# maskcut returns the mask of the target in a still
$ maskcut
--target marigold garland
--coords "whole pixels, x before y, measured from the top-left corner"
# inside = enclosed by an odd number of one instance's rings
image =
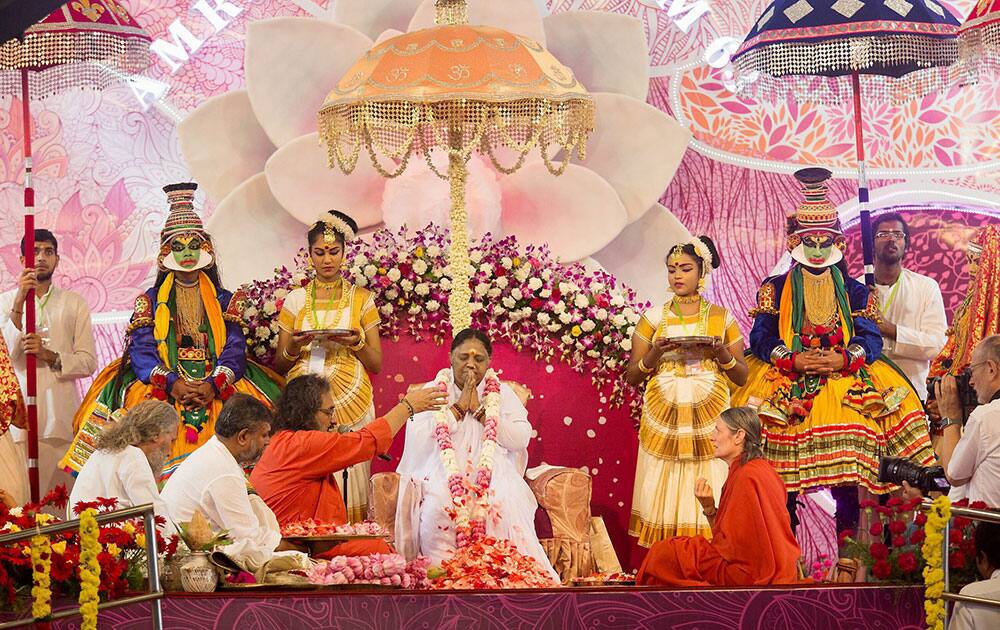
[[[96,630],[97,626],[99,597],[100,577],[101,570],[98,558],[101,548],[99,539],[100,531],[96,517],[96,509],[90,508],[80,514],[80,572],[81,588],[79,597],[80,611],[82,617],[81,630]]]
[[[926,623],[929,630],[944,630],[945,608],[946,604],[942,596],[944,591],[943,548],[944,539],[943,534],[951,514],[951,503],[947,495],[942,495],[933,500],[931,508],[927,515],[922,553],[926,563],[923,572],[925,587],[925,613]]]
[[[32,537],[30,551],[32,563],[32,575],[33,581],[32,594],[33,598],[32,609],[32,615],[35,620],[44,620],[50,617],[52,612],[51,603],[52,596],[51,583],[51,543],[47,535],[37,535]]]

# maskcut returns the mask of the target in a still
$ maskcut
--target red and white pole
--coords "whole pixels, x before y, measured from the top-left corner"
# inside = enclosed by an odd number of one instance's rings
[[[21,69],[21,86],[25,174],[24,187],[24,257],[26,269],[33,269],[35,265],[34,225],[34,190],[32,184],[32,165],[30,99],[28,69]],[[26,354],[26,400],[28,431],[28,471],[31,502],[38,502],[40,498],[38,458],[39,458],[38,439],[37,388],[37,357],[33,354]],[[29,290],[24,305],[24,334],[32,334],[36,331],[35,290]]]

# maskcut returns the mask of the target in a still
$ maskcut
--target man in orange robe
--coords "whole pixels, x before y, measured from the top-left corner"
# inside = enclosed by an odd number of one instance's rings
[[[289,382],[276,406],[274,435],[249,478],[255,490],[273,512],[281,526],[311,518],[325,524],[338,525],[347,523],[347,513],[343,496],[336,480],[336,474],[353,465],[373,458],[388,451],[394,436],[414,413],[439,407],[444,395],[430,388],[411,392],[394,408],[359,431],[338,433],[328,431],[335,423],[335,411],[327,380],[315,375],[303,375]],[[364,555],[376,553],[392,553],[392,548],[383,540],[358,540],[341,543],[322,553],[320,557]]]
[[[771,465],[764,459],[757,457],[743,463],[739,456],[729,462],[729,476],[722,490],[719,507],[716,512],[710,489],[696,492],[712,521],[713,538],[710,542],[702,536],[678,536],[656,543],[647,555],[637,576],[637,584],[677,586],[743,586],[794,583],[798,581],[798,563],[800,551],[791,529],[784,484]]]

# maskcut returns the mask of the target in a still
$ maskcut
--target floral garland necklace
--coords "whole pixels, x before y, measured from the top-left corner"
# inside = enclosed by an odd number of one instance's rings
[[[950,518],[951,510],[951,503],[947,495],[942,495],[933,500],[931,508],[927,515],[922,552],[926,564],[923,570],[925,586],[925,620],[929,630],[943,630],[946,604],[942,596],[944,589],[944,562],[949,561],[943,557],[944,529]]]
[[[456,542],[458,547],[465,547],[486,535],[484,510],[488,505],[487,496],[492,477],[500,404],[500,382],[495,372],[491,369],[485,375],[484,403],[485,413],[483,439],[478,463],[471,483],[459,469],[449,426],[453,416],[450,407],[444,407],[435,414],[434,435],[438,445],[440,458],[446,472],[449,491],[452,498],[452,506],[448,508],[449,515],[456,524]],[[448,391],[453,377],[453,369],[447,368],[440,371],[435,379],[436,386],[443,391]]]

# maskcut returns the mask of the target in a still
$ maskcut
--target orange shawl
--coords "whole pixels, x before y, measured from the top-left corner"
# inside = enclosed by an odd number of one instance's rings
[[[637,584],[677,586],[741,586],[794,583],[799,581],[798,564],[800,551],[791,529],[784,484],[771,465],[763,459],[754,459],[742,466],[738,460],[730,465],[729,476],[723,488],[710,542],[701,536],[671,538],[657,543],[650,549],[637,576]]]

